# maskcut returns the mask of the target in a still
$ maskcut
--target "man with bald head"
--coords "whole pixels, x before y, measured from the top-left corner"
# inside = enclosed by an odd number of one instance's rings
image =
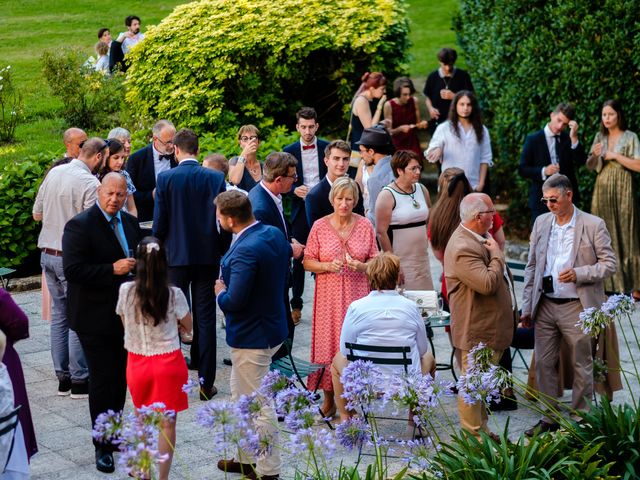
[[[66,150],[64,157],[55,161],[52,167],[59,166],[68,163],[73,159],[78,158],[81,147],[88,137],[84,130],[73,127],[66,130],[63,135],[63,140]]]
[[[109,151],[107,143],[99,138],[92,138],[85,141],[76,158],[72,159],[69,163],[50,170],[39,188],[33,208],[33,218],[37,221],[42,221],[42,229],[38,239],[38,246],[41,250],[41,264],[52,301],[51,322],[51,351],[54,369],[59,382],[57,394],[61,396],[71,395],[74,399],[86,398],[88,394],[88,373],[86,361],[79,341],[75,333],[69,330],[67,319],[67,284],[62,265],[62,238],[64,226],[71,218],[95,204],[99,182],[94,175],[101,167],[108,157]]]
[[[160,120],[152,127],[152,142],[146,146],[131,154],[127,162],[126,168],[136,189],[134,196],[135,202],[138,212],[138,218],[141,222],[153,220],[156,182],[159,174],[177,166],[174,151],[173,137],[177,133],[174,126],[169,120]]]
[[[127,198],[126,180],[119,173],[113,172],[105,176],[97,190],[98,201],[92,207],[69,220],[65,227],[62,242],[64,274],[68,283],[67,291],[69,326],[77,334],[85,354],[89,370],[89,404],[92,426],[99,414],[108,410],[122,411],[126,396],[126,352],[124,348],[124,334],[122,322],[115,312],[120,284],[130,279],[135,265],[134,252],[141,237],[137,219],[121,210]],[[118,447],[110,444],[101,444],[94,441],[97,470],[111,473],[114,469],[112,452]]]
[[[507,268],[504,256],[498,244],[488,233],[492,225],[495,209],[489,196],[481,193],[472,193],[463,198],[460,207],[461,223],[451,236],[444,253],[444,269],[449,295],[452,322],[451,329],[453,347],[461,351],[463,373],[468,369],[468,352],[482,342],[492,350],[491,362],[497,365],[504,349],[508,348],[512,341],[517,311],[511,276]],[[480,401],[470,406],[459,396],[458,406],[461,428],[478,438],[481,430],[488,433],[486,407]]]

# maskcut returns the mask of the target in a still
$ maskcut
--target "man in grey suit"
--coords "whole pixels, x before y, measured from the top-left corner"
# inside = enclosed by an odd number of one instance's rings
[[[615,272],[617,263],[611,244],[610,236],[602,219],[581,211],[572,204],[573,188],[569,178],[561,174],[554,174],[543,183],[543,201],[551,212],[539,216],[535,221],[531,235],[529,257],[525,273],[525,282],[521,320],[524,326],[529,326],[535,321],[535,342],[536,376],[540,391],[552,407],[535,426],[525,432],[527,436],[559,429],[557,418],[553,418],[550,411],[557,411],[558,404],[556,400],[558,377],[557,365],[561,339],[565,340],[572,351],[573,389],[571,408],[575,411],[586,409],[593,392],[593,366],[590,337],[582,332],[576,324],[582,311],[590,307],[599,307],[605,299],[603,280]]]

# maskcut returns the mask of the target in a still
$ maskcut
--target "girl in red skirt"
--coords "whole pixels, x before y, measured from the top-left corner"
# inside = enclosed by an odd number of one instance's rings
[[[162,401],[167,410],[182,411],[188,408],[187,394],[182,391],[182,386],[187,383],[188,377],[187,367],[181,352],[178,338],[179,332],[191,333],[192,321],[187,302],[182,290],[168,285],[168,270],[165,251],[156,237],[145,237],[137,247],[137,273],[135,281],[121,284],[116,312],[121,316],[125,329],[124,346],[128,352],[127,383],[135,408]],[[158,445],[160,453],[169,455],[167,460],[159,464],[159,480],[168,479],[176,437],[176,417],[163,423]]]

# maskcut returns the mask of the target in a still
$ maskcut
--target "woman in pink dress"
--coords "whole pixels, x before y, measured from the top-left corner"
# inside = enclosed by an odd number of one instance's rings
[[[313,224],[307,241],[303,263],[306,270],[316,274],[312,329],[311,362],[329,365],[339,348],[339,342],[343,321],[348,307],[353,301],[365,296],[370,292],[366,274],[366,263],[378,253],[374,230],[369,220],[352,212],[357,203],[359,194],[357,185],[354,180],[346,177],[335,180],[330,192],[329,197],[335,212],[320,219]],[[336,412],[331,375],[326,369],[326,374],[319,378],[319,372],[308,377],[309,388],[315,388],[318,382],[324,393],[324,398],[321,410],[326,417],[334,416]]]

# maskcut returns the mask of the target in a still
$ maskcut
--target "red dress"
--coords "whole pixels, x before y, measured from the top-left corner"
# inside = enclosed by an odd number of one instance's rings
[[[311,362],[329,365],[339,349],[339,341],[343,322],[348,306],[354,301],[367,295],[370,291],[366,274],[349,270],[343,270],[337,273],[325,272],[316,274],[313,314],[311,348]],[[374,230],[369,220],[354,213],[356,221],[348,237],[343,241],[330,223],[330,216],[323,217],[315,222],[311,229],[305,248],[305,258],[323,262],[330,262],[337,258],[345,259],[345,253],[362,262],[366,262],[378,253]],[[320,382],[319,388],[329,391],[333,390],[331,376],[328,367]],[[308,376],[308,385],[311,389],[315,388],[319,373]]]
[[[410,97],[406,104],[402,105],[398,103],[393,99],[389,101],[392,111],[392,122],[393,128],[403,125],[417,125],[416,107],[414,97]],[[413,128],[408,132],[398,132],[392,136],[393,144],[397,150],[409,150],[414,152],[422,158],[422,153],[417,135],[417,129]]]

